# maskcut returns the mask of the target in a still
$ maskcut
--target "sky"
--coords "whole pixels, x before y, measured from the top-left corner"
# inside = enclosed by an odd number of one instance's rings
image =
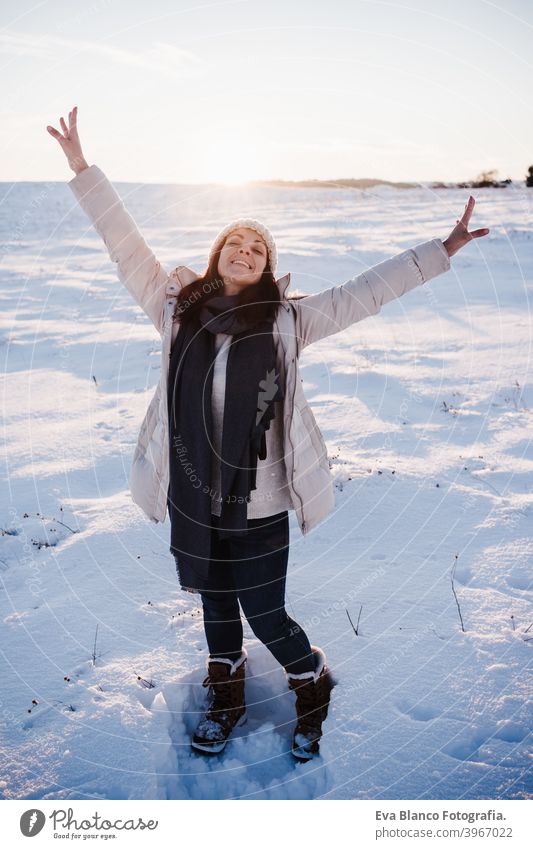
[[[73,177],[58,143],[45,131],[47,123],[59,128],[59,117],[78,105],[80,137],[87,162],[98,164],[114,181],[197,183],[276,179],[378,178],[392,181],[467,180],[488,169],[498,169],[498,177],[522,181],[533,159],[532,65],[533,3],[523,0],[496,3],[485,0],[407,0],[330,0],[326,3],[244,0],[197,2],[190,0],[99,0],[34,2],[3,0],[0,16],[0,58],[3,86],[0,180],[64,180]]]

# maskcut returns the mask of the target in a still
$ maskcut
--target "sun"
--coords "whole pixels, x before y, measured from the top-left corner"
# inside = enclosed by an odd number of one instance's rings
[[[209,181],[229,185],[238,185],[257,178],[259,157],[256,147],[252,144],[239,144],[237,139],[230,142],[224,142],[214,145],[210,153],[211,162],[206,171],[205,179]]]

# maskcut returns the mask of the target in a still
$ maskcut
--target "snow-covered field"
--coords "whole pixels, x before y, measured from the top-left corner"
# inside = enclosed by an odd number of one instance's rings
[[[131,502],[126,479],[140,421],[157,380],[159,343],[155,329],[115,278],[113,263],[64,184],[1,184],[1,335],[6,483],[1,488],[1,795],[10,799],[311,799],[531,799],[531,681],[533,649],[533,410],[531,308],[533,289],[532,189],[479,190],[471,227],[490,226],[491,234],[455,255],[450,271],[384,308],[382,313],[304,350],[301,363],[305,391],[325,436],[336,486],[336,511],[304,539],[291,512],[291,550],[287,587],[289,612],[324,650],[338,678],[317,761],[298,764],[289,751],[295,712],[283,671],[246,625],[249,718],[219,758],[206,759],[190,752],[189,735],[201,709],[207,652],[198,597],[180,591],[168,547],[169,525],[151,525]],[[346,280],[366,267],[430,237],[447,236],[468,195],[467,190],[354,190],[144,186],[117,185],[150,245],[167,268],[186,263],[201,272],[214,233],[238,213],[265,219],[279,241],[280,275],[291,270],[293,288],[310,293]]]

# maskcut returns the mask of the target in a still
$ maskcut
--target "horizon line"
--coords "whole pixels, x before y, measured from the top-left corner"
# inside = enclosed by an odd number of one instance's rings
[[[438,184],[450,188],[456,187],[460,183],[468,183],[477,181],[481,179],[480,175],[472,178],[449,180],[437,178],[426,180],[400,180],[394,181],[376,177],[364,177],[360,178],[348,177],[324,178],[314,178],[310,177],[297,179],[277,178],[238,180],[215,180],[188,182],[172,180],[168,181],[154,180],[135,180],[129,179],[111,180],[117,184],[161,185],[170,186],[223,186],[227,187],[280,185],[309,187],[303,185],[312,183],[320,185],[337,184],[352,184],[352,188],[358,188],[357,183],[366,184],[370,187],[377,185],[385,185],[409,188]],[[69,183],[77,175],[67,176],[64,180],[58,179],[0,179],[0,183]],[[516,177],[495,178],[495,182],[502,182],[508,178],[514,183],[526,183],[526,175],[520,178]]]

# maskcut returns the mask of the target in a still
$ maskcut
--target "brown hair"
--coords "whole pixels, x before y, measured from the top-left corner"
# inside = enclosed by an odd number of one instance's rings
[[[281,299],[279,291],[267,256],[267,263],[259,281],[244,288],[239,294],[237,305],[242,311],[243,318],[246,322],[255,323],[262,320],[274,318]],[[196,315],[203,304],[216,295],[223,294],[223,281],[218,275],[218,260],[225,242],[213,255],[204,274],[196,280],[182,288],[178,295],[174,317],[182,322],[188,322]]]

